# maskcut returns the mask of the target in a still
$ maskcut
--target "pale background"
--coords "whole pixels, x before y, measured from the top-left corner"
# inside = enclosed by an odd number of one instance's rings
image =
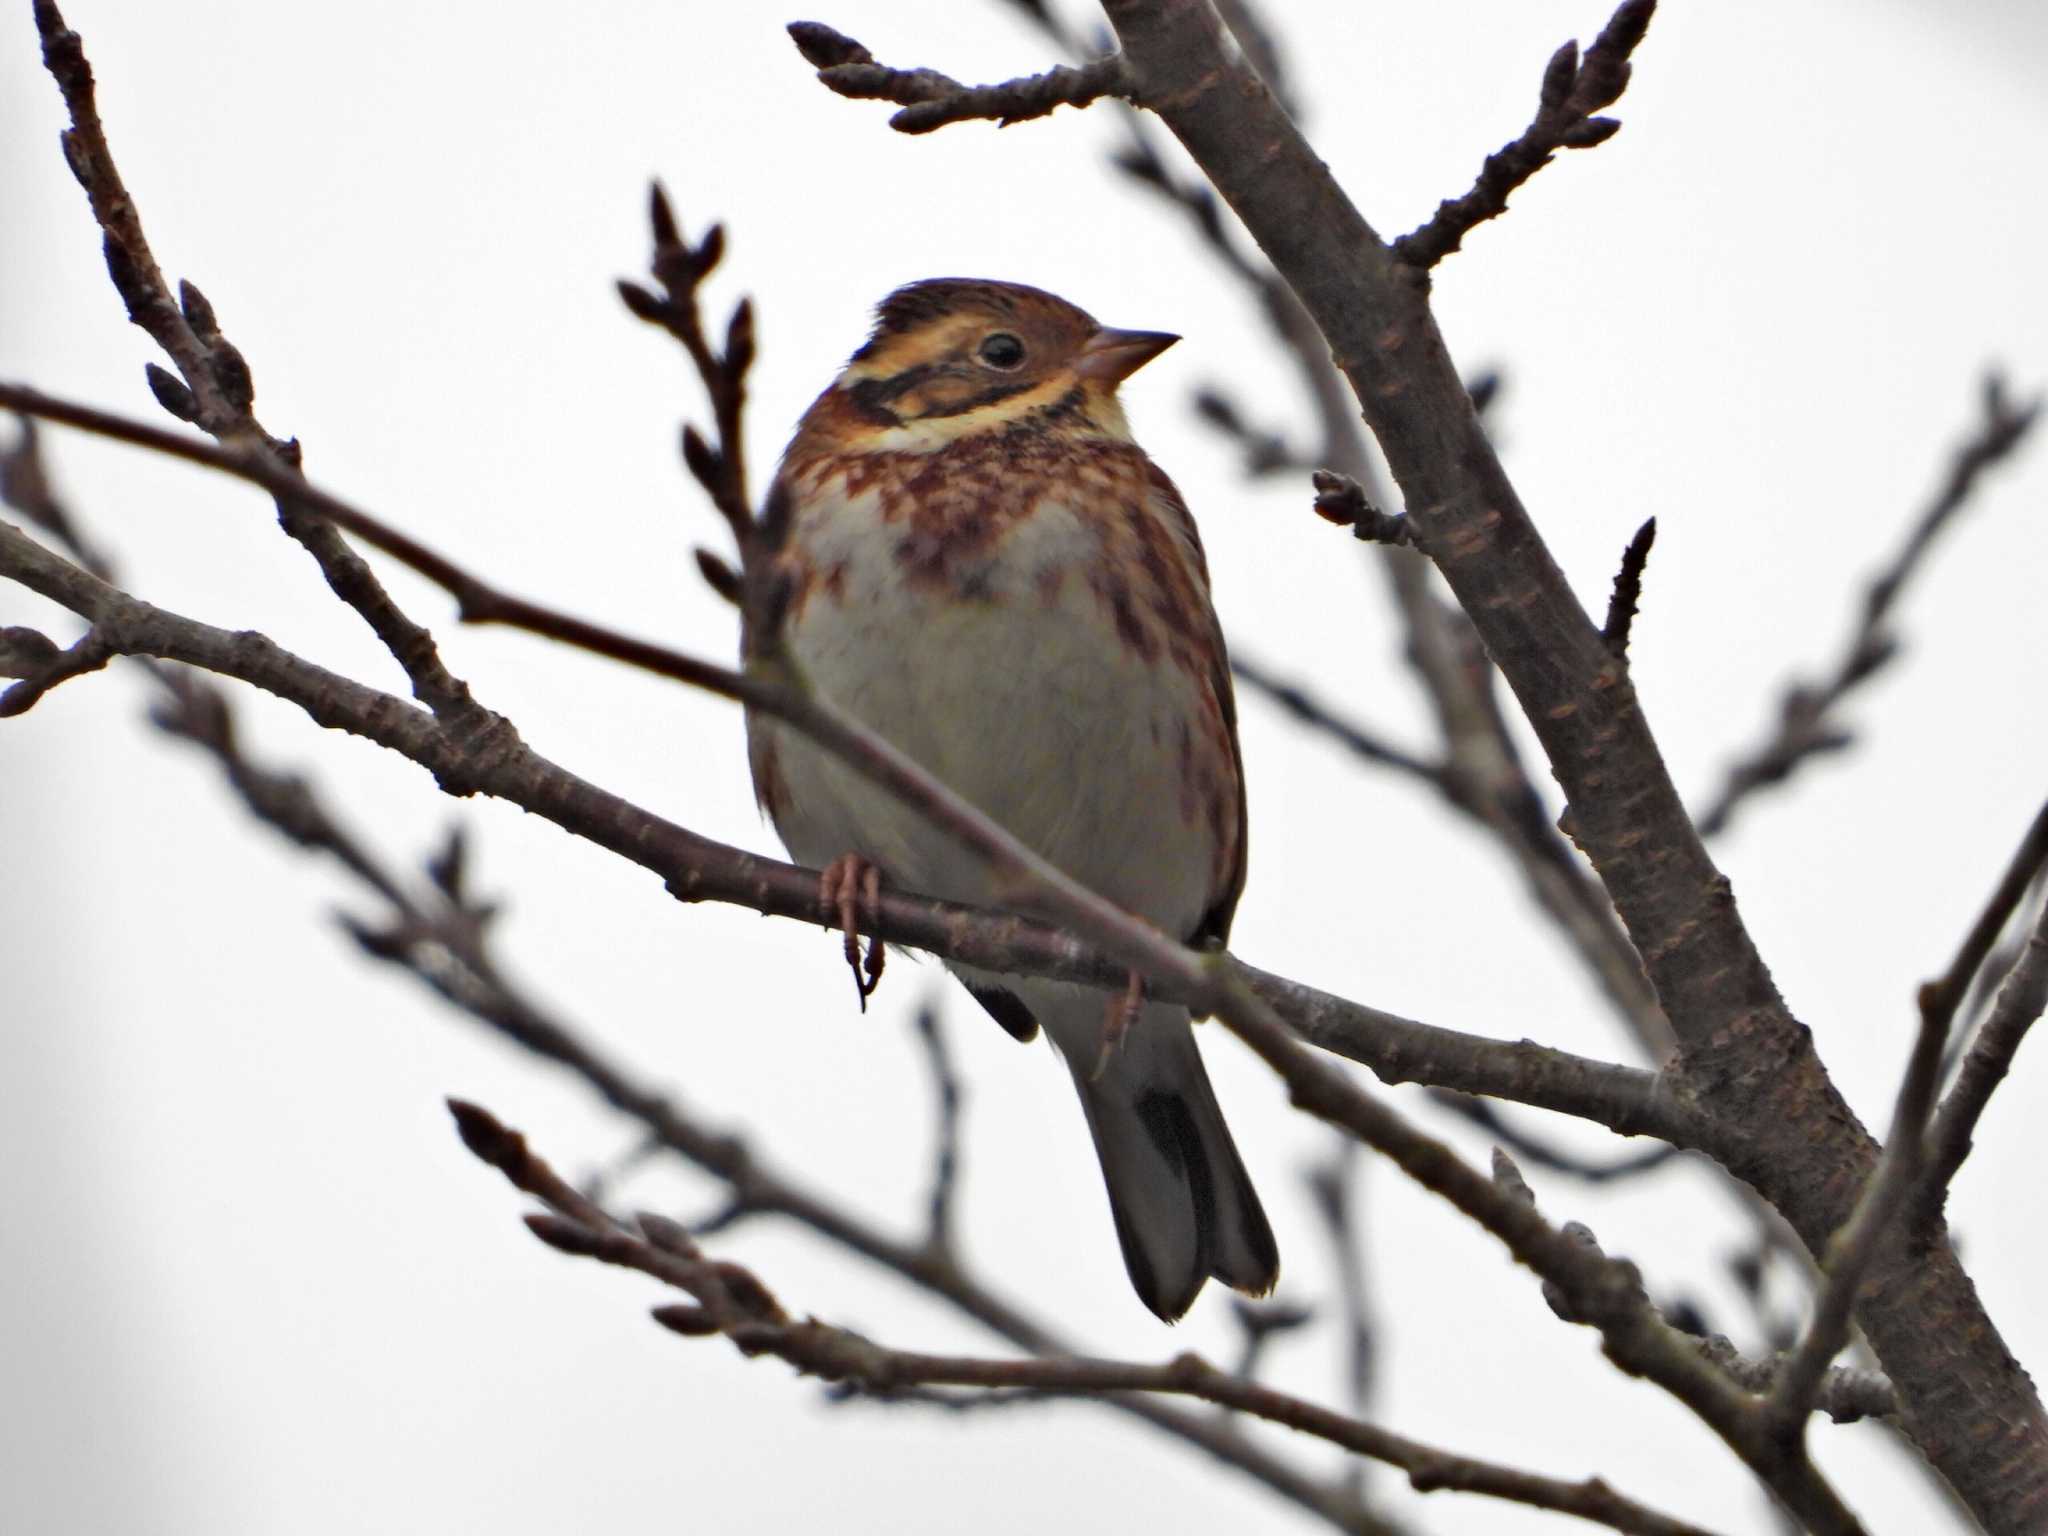
[[[651,1283],[543,1251],[517,1225],[518,1199],[458,1148],[440,1098],[474,1096],[584,1172],[632,1141],[588,1096],[357,957],[329,918],[367,900],[245,819],[206,762],[146,728],[141,680],[122,670],[70,684],[0,735],[0,1523],[21,1532],[1039,1531],[1308,1529],[1243,1480],[1099,1411],[1069,1405],[965,1419],[824,1404],[816,1385],[650,1325]],[[762,468],[895,283],[955,272],[1037,282],[1117,323],[1187,335],[1126,391],[1137,430],[1195,505],[1234,642],[1395,735],[1424,733],[1377,578],[1293,483],[1247,487],[1186,404],[1197,382],[1224,379],[1267,420],[1307,419],[1251,308],[1161,209],[1105,171],[1106,111],[909,140],[813,83],[770,5],[72,4],[116,152],[166,270],[199,281],[254,368],[263,421],[304,440],[309,473],[509,585],[714,656],[731,652],[732,619],[692,573],[687,548],[719,530],[673,455],[675,422],[702,404],[678,350],[622,313],[610,285],[644,260],[644,183],[662,176],[690,228],[729,221],[720,303],[751,291],[761,317],[750,447]],[[1661,519],[1634,646],[1636,677],[1680,784],[1699,794],[1761,726],[1787,669],[1831,658],[1859,580],[1891,549],[1974,410],[1979,368],[2000,358],[2026,389],[2048,377],[2042,12],[1985,4],[1671,5],[1650,31],[1614,142],[1550,167],[1440,270],[1437,311],[1461,359],[1510,370],[1499,418],[1510,469],[1563,566],[1595,604],[1638,521]],[[644,874],[499,805],[448,802],[418,770],[250,696],[242,717],[265,752],[303,766],[407,865],[457,819],[474,831],[479,881],[508,899],[503,952],[535,992],[783,1164],[908,1233],[921,1214],[931,1116],[908,1016],[937,988],[970,1089],[963,1228],[971,1257],[1104,1350],[1142,1357],[1236,1345],[1219,1296],[1168,1334],[1129,1296],[1065,1074],[991,1027],[928,965],[898,964],[865,1021],[828,938],[731,909],[678,907]],[[2048,454],[1995,477],[1904,606],[1907,656],[1853,705],[1865,746],[1758,803],[1717,849],[1778,978],[1859,1113],[1881,1123],[1911,1030],[1911,987],[1942,964],[2048,782],[2039,610]],[[1367,777],[1254,701],[1243,712],[1256,850],[1235,939],[1255,963],[1433,1021],[1614,1057],[1628,1049],[1490,849],[1402,782]],[[1721,1445],[1654,1389],[1621,1380],[1477,1229],[1376,1166],[1366,1181],[1386,1423],[1449,1447],[1620,1487],[1721,1530],[1763,1529],[1758,1495]],[[1550,49],[1603,23],[1602,0],[1280,7],[1313,139],[1382,232],[1411,228],[1525,123]],[[383,687],[403,680],[249,490],[52,432],[60,483],[142,596],[220,625],[247,626]],[[509,633],[456,632],[442,597],[395,570],[387,578],[482,697],[564,765],[712,835],[774,850],[752,807],[734,709]],[[0,20],[0,373],[147,416],[146,337],[125,324],[56,141],[61,111],[20,0]],[[1973,1274],[2021,1360],[2047,1361],[2036,1123],[2048,1103],[2035,1047],[1993,1107],[1953,1204]],[[1669,1169],[1616,1195],[1532,1173],[1539,1197],[1732,1326],[1733,1208],[1691,1170]],[[1287,1255],[1286,1295],[1322,1300],[1330,1270],[1298,1173],[1325,1145],[1242,1050],[1211,1029],[1206,1050]],[[721,1239],[789,1302],[910,1347],[985,1348],[982,1337],[800,1236],[764,1222]],[[834,0],[817,13],[895,62],[996,79],[1051,62],[1041,41],[997,3]],[[1873,1431],[1818,1430],[1825,1458],[1876,1532],[1951,1528]],[[1564,1530],[1526,1509],[1394,1493],[1432,1533]],[[1277,1352],[1276,1380],[1324,1396],[1337,1390],[1333,1336],[1313,1331]],[[631,1197],[691,1216],[714,1203],[699,1181],[641,1179]],[[10,588],[0,621],[77,628]],[[1543,1125],[1598,1154],[1631,1150],[1597,1131]]]

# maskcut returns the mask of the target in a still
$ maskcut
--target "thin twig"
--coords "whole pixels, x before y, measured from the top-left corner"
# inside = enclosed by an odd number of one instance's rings
[[[1425,271],[1459,248],[1464,236],[1480,223],[1505,213],[1509,195],[1551,161],[1558,150],[1592,148],[1613,136],[1622,125],[1615,119],[1593,115],[1615,102],[1626,89],[1631,73],[1630,57],[1645,34],[1655,8],[1655,0],[1624,0],[1581,60],[1576,40],[1557,49],[1545,67],[1536,115],[1522,135],[1486,160],[1472,190],[1442,205],[1425,225],[1391,243],[1396,259]]]
[[[936,1356],[891,1349],[816,1319],[795,1320],[758,1276],[737,1264],[708,1257],[676,1224],[642,1214],[630,1228],[593,1206],[547,1165],[520,1136],[476,1105],[450,1101],[459,1131],[468,1150],[556,1213],[525,1218],[530,1231],[560,1252],[637,1270],[689,1294],[690,1305],[654,1307],[654,1320],[684,1336],[725,1335],[746,1355],[779,1357],[803,1373],[882,1397],[921,1387],[954,1386],[1065,1395],[1162,1394],[1196,1397],[1328,1441],[1352,1452],[1403,1468],[1418,1491],[1463,1490],[1569,1515],[1640,1536],[1704,1536],[1700,1528],[1663,1516],[1616,1493],[1598,1478],[1570,1484],[1440,1450],[1215,1368],[1191,1353],[1158,1366],[1083,1357],[996,1359]]]
[[[1198,387],[1192,402],[1197,416],[1238,447],[1243,475],[1252,480],[1283,472],[1310,472],[1316,467],[1313,457],[1289,443],[1280,432],[1252,425],[1233,398],[1214,384]]]
[[[1121,55],[1113,53],[1078,67],[1058,66],[1043,73],[990,85],[968,86],[930,69],[899,70],[880,65],[864,46],[820,22],[794,22],[786,29],[807,61],[817,68],[817,78],[837,94],[856,99],[876,99],[900,104],[904,109],[891,116],[890,127],[907,134],[922,134],[962,120],[995,120],[1001,127],[1044,116],[1063,105],[1082,107],[1105,96],[1130,98],[1134,86]]]
[[[1985,472],[2013,454],[2025,440],[2043,408],[2040,396],[2018,405],[2009,399],[2004,379],[1994,371],[1982,385],[1980,420],[1969,436],[1953,450],[1944,482],[1892,557],[1864,588],[1854,625],[1832,669],[1819,681],[1795,680],[1783,691],[1775,727],[1766,739],[1740,756],[1728,769],[1722,787],[1697,820],[1702,835],[1712,836],[1726,829],[1741,806],[1759,790],[1782,783],[1814,757],[1844,749],[1853,737],[1834,717],[1842,700],[1896,658],[1900,644],[1887,623],[1905,587],[1925,567],[1933,543],[1969,502]]]
[[[191,281],[180,282],[176,302],[142,230],[138,208],[116,169],[97,109],[94,78],[78,33],[67,28],[54,0],[35,0],[34,11],[46,67],[60,88],[72,120],[61,138],[67,162],[87,196],[103,235],[108,271],[132,321],[154,339],[177,368],[176,377],[150,364],[146,377],[160,404],[252,462],[260,461],[283,482],[299,471],[299,445],[268,434],[253,413],[254,385],[250,368],[238,349],[223,336],[213,305]],[[311,553],[331,589],[363,618],[405,672],[416,696],[436,712],[472,730],[489,730],[492,718],[470,699],[467,686],[444,666],[430,634],[407,618],[367,566],[330,525],[304,516],[296,499],[279,494],[280,526]]]
[[[1271,701],[1300,723],[1335,739],[1352,753],[1375,766],[1389,768],[1418,779],[1441,792],[1444,788],[1444,771],[1399,747],[1389,744],[1334,711],[1298,684],[1285,682],[1235,650],[1230,661],[1235,680]]]
[[[1318,516],[1336,525],[1350,528],[1360,541],[1411,548],[1414,542],[1413,528],[1404,515],[1385,513],[1368,498],[1362,485],[1353,477],[1334,470],[1319,469],[1313,472],[1312,481],[1316,493],[1312,506]]]
[[[1307,1326],[1315,1319],[1314,1309],[1297,1303],[1274,1299],[1253,1301],[1234,1295],[1231,1299],[1231,1315],[1240,1330],[1242,1343],[1234,1375],[1248,1381],[1256,1380],[1268,1345],[1274,1338]]]
[[[2048,1004],[2048,906],[2044,906],[1965,1056],[1961,1068],[1928,1133],[1925,1203],[1936,1209],[1972,1148],[1975,1130],[1996,1088],[2004,1079],[2023,1040]]]
[[[1833,1367],[1823,1373],[1813,1393],[1813,1408],[1840,1425],[1870,1419],[1895,1419],[1899,1411],[1897,1393],[1881,1371],[1852,1367]],[[1699,1337],[1695,1343],[1701,1354],[1743,1388],[1758,1394],[1769,1393],[1783,1377],[1788,1358],[1782,1351],[1759,1358],[1743,1354],[1725,1336],[1715,1334]]]
[[[1595,1163],[1567,1153],[1519,1129],[1487,1100],[1445,1089],[1431,1089],[1431,1100],[1477,1127],[1530,1164],[1591,1184],[1621,1181],[1660,1168],[1677,1156],[1681,1149],[1667,1142],[1623,1159]]]
[[[959,1174],[962,1087],[947,1046],[938,1006],[929,1000],[916,1011],[915,1024],[931,1076],[936,1112],[936,1133],[931,1190],[928,1202],[927,1242],[939,1254],[951,1254],[954,1244],[953,1209]]]
[[[118,653],[97,630],[90,630],[70,647],[48,656],[34,669],[15,673],[11,667],[0,668],[0,675],[14,675],[21,679],[0,693],[0,718],[12,717],[25,712],[50,691],[67,680],[100,670]],[[33,642],[28,642],[28,649],[33,650]]]
[[[1944,1033],[2001,935],[2022,903],[2029,888],[2048,870],[2048,801],[2040,808],[1943,976],[1928,985],[1933,989],[1926,1005],[1939,1012]]]
[[[1337,1277],[1344,1337],[1345,1402],[1353,1413],[1362,1415],[1374,1397],[1378,1356],[1364,1264],[1364,1235],[1357,1209],[1357,1190],[1361,1160],[1357,1144],[1345,1135],[1334,1136],[1329,1158],[1309,1171],[1308,1185],[1330,1242]]]
[[[683,345],[706,391],[713,410],[715,441],[707,441],[694,427],[685,425],[681,439],[684,462],[727,524],[744,570],[750,568],[756,540],[753,506],[746,469],[743,422],[748,374],[755,356],[754,323],[751,300],[741,298],[728,318],[722,347],[714,347],[703,324],[700,287],[721,258],[725,242],[723,227],[713,223],[695,246],[685,239],[663,188],[657,183],[650,189],[649,210],[654,244],[648,269],[662,290],[658,293],[623,278],[615,286],[628,310],[642,321],[665,330]],[[715,589],[737,601],[738,584],[721,585],[716,557],[700,550],[699,566]]]
[[[1617,658],[1626,656],[1633,621],[1638,611],[1643,573],[1656,535],[1656,519],[1652,516],[1642,524],[1625,549],[1614,584],[1601,635]]]

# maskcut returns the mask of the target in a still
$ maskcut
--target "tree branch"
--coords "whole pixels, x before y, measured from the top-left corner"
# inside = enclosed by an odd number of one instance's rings
[[[73,122],[62,138],[64,153],[102,231],[108,271],[132,321],[149,335],[175,364],[177,377],[149,364],[146,377],[159,402],[180,419],[192,422],[251,462],[260,462],[284,483],[299,470],[299,445],[270,436],[253,414],[254,381],[243,355],[222,334],[213,306],[192,282],[181,282],[176,303],[143,232],[139,212],[114,163],[97,110],[94,79],[78,34],[67,28],[54,0],[35,0],[34,11],[46,68],[57,82]],[[491,717],[471,700],[467,686],[444,667],[430,634],[408,619],[361,559],[327,523],[305,517],[295,499],[279,494],[280,525],[312,555],[331,589],[363,618],[410,679],[414,695],[436,712],[473,729],[487,729]]]
[[[1976,1036],[1928,1134],[1926,1202],[1936,1209],[1972,1148],[1975,1129],[1994,1091],[2007,1075],[2020,1044],[2048,1004],[2048,907],[2044,907]]]
[[[1656,519],[1652,516],[1642,524],[1625,549],[1620,567],[1616,576],[1605,622],[1602,627],[1602,637],[1617,657],[1625,659],[1633,621],[1638,611],[1643,573],[1656,535]]]
[[[1336,713],[1299,685],[1283,681],[1238,651],[1230,659],[1233,676],[1249,689],[1272,702],[1300,724],[1332,738],[1363,761],[1413,777],[1441,793],[1448,793],[1443,770],[1403,749],[1389,744]]]
[[[2038,397],[2018,406],[2008,399],[2004,380],[1996,372],[1987,376],[1981,393],[1981,418],[1974,432],[1953,451],[1944,483],[1890,561],[1865,585],[1855,624],[1832,670],[1821,681],[1794,681],[1784,690],[1774,731],[1738,758],[1728,770],[1722,787],[1699,818],[1700,832],[1710,837],[1726,829],[1742,805],[1759,790],[1782,783],[1812,758],[1846,748],[1854,737],[1834,719],[1840,702],[1896,658],[1900,644],[1886,624],[1904,588],[1924,567],[1935,540],[1968,504],[1984,473],[2019,449],[2039,416],[2043,401]]]
[[[1818,1250],[1877,1155],[1786,1007],[1676,792],[1630,680],[1576,600],[1488,443],[1412,269],[1395,259],[1259,81],[1226,47],[1210,9],[1194,0],[1105,0],[1105,9],[1140,83],[1139,100],[1162,117],[1244,222],[1322,330],[1401,487],[1419,545],[1437,564],[1521,705],[1569,802],[1575,835],[1612,897],[1683,1051],[1683,1079],[1704,1110],[1753,1132],[1746,1143],[1720,1149],[1729,1169],[1764,1194]],[[2048,1419],[1951,1254],[1914,1258],[1893,1247],[1880,1255],[1860,1316],[1904,1402],[1906,1426],[1986,1524],[2022,1528],[2048,1504]],[[1962,1425],[1999,1425],[1992,1437],[1962,1433]]]
[[[1135,1394],[1191,1396],[1296,1430],[1404,1470],[1417,1491],[1463,1490],[1557,1512],[1642,1536],[1706,1536],[1699,1528],[1658,1514],[1614,1492],[1600,1479],[1569,1483],[1442,1451],[1218,1369],[1190,1353],[1158,1366],[1090,1358],[984,1359],[926,1355],[892,1349],[815,1319],[795,1320],[757,1277],[737,1264],[710,1259],[675,1223],[648,1214],[637,1217],[637,1230],[618,1223],[571,1188],[524,1141],[477,1106],[451,1100],[460,1135],[473,1154],[558,1213],[527,1217],[529,1230],[558,1251],[640,1271],[690,1295],[694,1304],[653,1308],[655,1321],[688,1337],[723,1334],[746,1355],[779,1357],[801,1372],[884,1398],[917,1387],[954,1386],[1088,1397]]]
[[[1427,270],[1460,247],[1463,237],[1480,223],[1505,213],[1509,195],[1548,163],[1559,150],[1591,148],[1611,138],[1621,126],[1617,119],[1592,115],[1615,102],[1627,87],[1631,71],[1630,56],[1643,38],[1655,7],[1655,0],[1624,0],[1581,61],[1576,40],[1562,45],[1545,65],[1536,117],[1516,140],[1487,158],[1472,189],[1459,198],[1442,203],[1427,224],[1391,243],[1395,258],[1419,270]]]
[[[833,91],[848,98],[885,100],[904,107],[890,118],[890,127],[907,134],[919,134],[965,120],[994,120],[1002,127],[1048,115],[1061,105],[1083,107],[1103,97],[1129,98],[1133,85],[1121,55],[1112,53],[1079,67],[1059,66],[1039,74],[990,85],[968,86],[930,69],[898,70],[878,64],[865,46],[819,22],[794,22],[786,29],[805,59],[818,69],[817,78]]]
[[[684,462],[728,525],[744,570],[755,559],[755,518],[745,462],[743,422],[747,377],[755,355],[752,302],[741,298],[728,318],[722,350],[713,346],[703,324],[699,294],[702,284],[723,254],[725,239],[722,225],[713,224],[695,247],[684,238],[664,190],[657,184],[650,189],[650,222],[654,239],[649,271],[663,290],[659,294],[628,280],[619,280],[616,288],[628,310],[643,322],[662,328],[684,346],[713,406],[715,443],[707,442],[693,427],[685,426],[681,439]],[[698,551],[701,568],[708,552]]]
[[[452,731],[407,704],[293,656],[259,634],[219,630],[142,602],[52,554],[0,522],[0,572],[88,619],[120,654],[163,657],[240,679],[297,705],[319,723],[373,740],[424,767],[451,794],[486,793],[511,802],[658,874],[680,900],[717,900],[836,929],[838,914],[820,907],[816,874],[703,838],[596,788],[531,751],[507,721],[487,737]],[[1488,1039],[1425,1025],[1247,968],[1250,985],[1290,1013],[1305,1039],[1369,1065],[1391,1082],[1417,1080],[1420,1073],[1469,1093],[1501,1092],[1568,1113],[1608,1116],[1623,1134],[1654,1134],[1692,1144],[1700,1131],[1683,1106],[1660,1094],[1654,1075],[1524,1043]],[[883,939],[986,968],[1119,986],[1129,962],[1029,919],[884,891],[874,930]],[[665,676],[703,671],[714,692],[755,686],[727,670],[646,646],[651,660],[678,662]],[[1153,994],[1162,998],[1192,999],[1198,989],[1183,970],[1154,977]],[[381,525],[308,486],[292,492],[316,497],[381,530]],[[455,570],[439,557],[422,551],[426,572]]]

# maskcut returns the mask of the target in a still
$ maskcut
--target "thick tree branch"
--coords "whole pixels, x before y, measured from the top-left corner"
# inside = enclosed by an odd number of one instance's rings
[[[687,1293],[693,1304],[654,1308],[656,1322],[686,1336],[724,1335],[746,1355],[781,1358],[801,1372],[884,1398],[917,1387],[952,1386],[1090,1397],[1137,1394],[1191,1396],[1322,1439],[1352,1452],[1402,1468],[1418,1491],[1461,1490],[1567,1514],[1639,1536],[1705,1536],[1700,1528],[1665,1517],[1618,1494],[1598,1478],[1572,1484],[1445,1452],[1221,1370],[1189,1353],[1158,1366],[1090,1358],[980,1359],[927,1355],[892,1349],[818,1320],[793,1318],[757,1276],[735,1264],[711,1259],[675,1223],[643,1214],[633,1228],[617,1222],[569,1186],[518,1136],[477,1106],[450,1101],[461,1136],[473,1153],[557,1214],[528,1216],[529,1230],[558,1251],[639,1271]]]
[[[1401,486],[1420,547],[1437,563],[1522,706],[1569,801],[1573,829],[1628,929],[1684,1053],[1684,1079],[1702,1107],[1753,1130],[1747,1144],[1725,1148],[1728,1168],[1765,1194],[1817,1252],[1841,1222],[1878,1155],[1787,1010],[1675,790],[1632,685],[1555,564],[1481,429],[1413,271],[1393,257],[1252,72],[1232,57],[1207,6],[1194,0],[1104,0],[1140,86],[1139,102],[1158,112],[1235,210],[1321,327]],[[1944,1244],[1927,1257],[1890,1244],[1880,1253],[1859,1316],[1902,1398],[1907,1428],[1988,1526],[2019,1531],[2048,1511],[2048,1418]]]
[[[1670,1054],[1670,1031],[1606,895],[1560,838],[1490,697],[1492,668],[1463,614],[1440,601],[1426,564],[1406,552],[1378,562],[1406,628],[1405,655],[1421,683],[1443,738],[1446,801],[1481,825],[1522,872],[1535,906],[1571,944],[1651,1060]],[[1381,511],[1373,486],[1379,475],[1362,435],[1356,403],[1332,362],[1329,345],[1300,300],[1269,266],[1239,249],[1211,186],[1175,175],[1134,112],[1127,114],[1131,144],[1114,160],[1119,169],[1181,210],[1206,247],[1255,299],[1283,350],[1294,359],[1315,410],[1321,435],[1314,510],[1366,542],[1412,552],[1413,537],[1403,514]]]
[[[1823,1257],[1823,1279],[1806,1332],[1791,1353],[1766,1406],[1774,1432],[1794,1443],[1803,1438],[1824,1372],[1848,1341],[1853,1310],[1861,1287],[1888,1228],[1906,1204],[1924,1164],[1923,1137],[1938,1084],[1949,1016],[1940,1006],[1934,984],[1922,988],[1920,1025],[1898,1095],[1884,1151],[1842,1229],[1831,1240]]]

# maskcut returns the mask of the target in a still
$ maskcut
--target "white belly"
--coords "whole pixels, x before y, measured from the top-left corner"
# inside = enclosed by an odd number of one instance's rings
[[[873,728],[1070,875],[1177,936],[1192,931],[1214,890],[1215,834],[1200,791],[1216,781],[1213,739],[1202,729],[1205,683],[1164,657],[1143,658],[1124,641],[1085,573],[1101,546],[1063,507],[1041,507],[1026,527],[998,546],[963,589],[907,582],[887,532],[878,532],[856,502],[806,542],[819,566],[845,562],[837,592],[813,591],[790,618],[785,644],[813,688]],[[750,729],[773,754],[782,789],[776,823],[794,857],[815,866],[852,851],[876,861],[893,885],[948,899],[988,904],[1000,901],[980,863],[847,767],[772,721],[751,720]]]

